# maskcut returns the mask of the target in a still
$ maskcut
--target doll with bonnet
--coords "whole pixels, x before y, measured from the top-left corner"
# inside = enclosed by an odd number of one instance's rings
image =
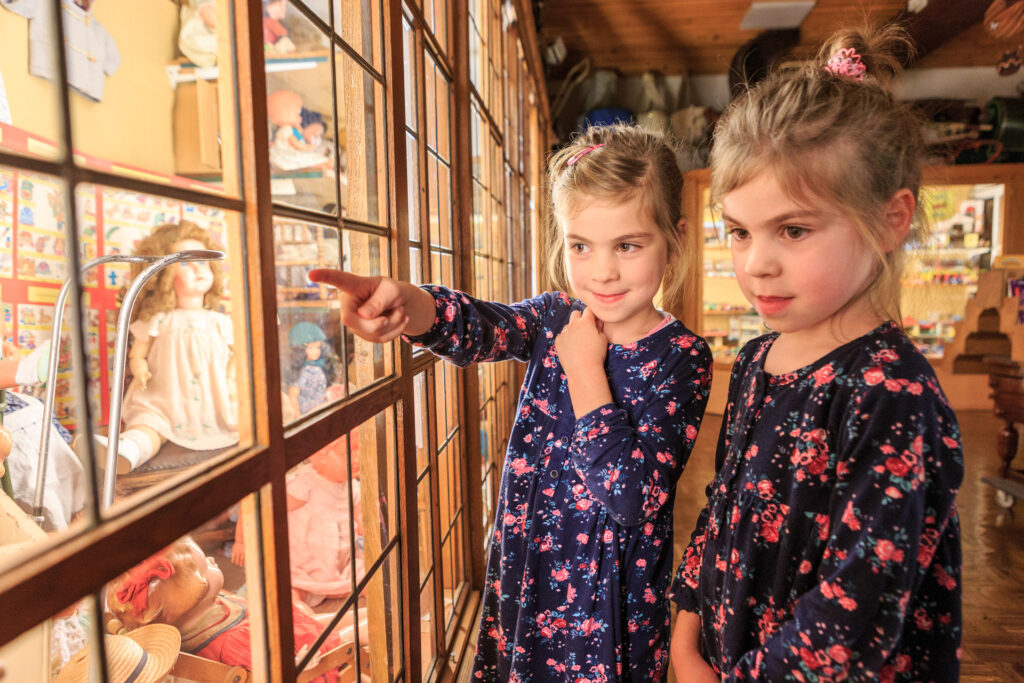
[[[312,322],[302,321],[289,328],[288,338],[289,357],[283,365],[284,383],[288,388],[288,397],[292,407],[300,416],[313,410],[328,400],[327,389],[338,381],[339,359],[322,329]]]
[[[180,631],[182,651],[215,661],[252,670],[250,626],[247,602],[245,598],[223,590],[224,576],[212,557],[207,557],[191,537],[185,536],[116,578],[106,586],[106,604],[111,616],[105,625],[108,633],[122,633],[150,624],[170,624]],[[297,605],[293,607],[296,653],[307,651],[323,630],[315,618]],[[329,636],[318,652],[323,654],[342,643],[337,633]],[[326,683],[338,681],[337,672],[331,671],[316,680]]]
[[[223,288],[222,271],[219,261],[198,261],[171,265],[162,270],[144,287],[135,304],[130,329],[133,339],[127,356],[133,380],[124,396],[122,413],[125,426],[118,445],[118,473],[133,469],[153,456],[166,440],[191,450],[210,450],[228,447],[238,442],[236,400],[231,369],[233,340],[231,319],[219,311]],[[137,245],[136,254],[163,255],[187,249],[217,249],[208,232],[185,219],[179,223],[162,225]],[[133,264],[133,278],[143,269],[142,264]]]

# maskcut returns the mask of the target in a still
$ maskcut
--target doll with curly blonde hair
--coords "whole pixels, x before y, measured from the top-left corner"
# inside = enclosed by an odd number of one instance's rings
[[[153,456],[164,442],[169,441],[193,450],[208,450],[227,447],[237,442],[237,408],[231,378],[233,336],[230,317],[218,311],[223,290],[220,262],[197,261],[171,265],[161,271],[144,287],[137,300],[130,329],[133,340],[127,357],[133,380],[124,397],[122,413],[125,426],[118,445],[118,472],[122,473],[135,468]],[[179,224],[163,224],[137,245],[136,254],[163,255],[187,249],[217,249],[207,230],[183,219]],[[143,268],[135,263],[131,274],[136,277]]]

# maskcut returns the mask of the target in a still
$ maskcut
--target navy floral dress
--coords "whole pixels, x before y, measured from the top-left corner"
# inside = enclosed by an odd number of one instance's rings
[[[745,345],[733,368],[727,408],[716,457],[717,473],[673,585],[673,597],[681,609],[701,614],[704,655],[725,680],[796,681],[958,681],[961,633],[960,530],[953,500],[964,476],[959,426],[928,362],[893,323],[888,323],[797,371],[772,377],[763,371],[764,358],[776,335],[767,335]]]
[[[479,301],[459,292],[432,285],[423,287],[435,297],[438,316],[430,333],[409,339],[458,365],[512,359],[529,362],[505,461],[485,580],[482,613],[474,672],[477,681],[562,681],[585,682],[662,680],[667,665],[670,618],[667,594],[672,572],[672,522],[675,484],[690,454],[705,408],[710,385],[710,354],[706,343],[675,320],[631,345],[609,345],[606,369],[614,401],[576,419],[554,341],[573,310],[583,310],[583,304],[559,293],[547,293],[511,306]]]

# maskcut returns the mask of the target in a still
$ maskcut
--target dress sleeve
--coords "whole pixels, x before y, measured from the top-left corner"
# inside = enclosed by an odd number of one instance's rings
[[[635,526],[654,516],[667,501],[692,449],[704,412],[710,390],[711,372],[711,355],[705,342],[692,334],[674,338],[672,348],[652,371],[656,373],[643,400],[646,406],[633,425],[628,411],[612,403],[604,404],[576,420],[569,454],[591,497],[603,505],[615,521],[624,526]]]
[[[479,300],[459,291],[436,285],[425,285],[421,287],[434,297],[436,310],[434,324],[427,333],[417,336],[402,336],[406,341],[426,348],[456,365],[464,367],[477,362],[510,360],[528,361],[532,352],[534,343],[544,331],[543,322],[555,304],[562,302],[568,316],[569,300],[566,295],[548,293],[511,305]]]
[[[706,486],[705,494],[708,499],[698,518],[689,543],[686,548],[670,589],[670,597],[680,610],[696,613],[700,612],[697,591],[705,544],[708,521],[710,517],[712,503],[711,498],[715,484],[715,478]],[[715,469],[717,473],[721,468],[729,448],[731,431],[736,412],[735,403],[740,379],[743,373],[744,357],[741,351],[731,371],[727,405],[717,441]]]
[[[166,314],[162,312],[154,315],[147,320],[136,320],[130,324],[129,330],[136,339],[141,339],[145,337],[154,337],[159,336],[159,327]]]
[[[828,540],[816,578],[818,584],[796,600],[792,616],[759,648],[743,654],[725,680],[787,680],[811,665],[832,667],[837,678],[875,679],[898,643],[908,618],[907,606],[926,583],[930,595],[959,591],[959,565],[944,566],[932,560],[954,514],[954,498],[964,476],[959,427],[933,379],[922,376],[913,381],[889,378],[877,367],[863,371],[865,390],[851,398],[842,420],[838,421],[836,481],[827,522]],[[926,616],[938,625],[956,615],[934,613]],[[950,603],[942,596],[937,603]]]

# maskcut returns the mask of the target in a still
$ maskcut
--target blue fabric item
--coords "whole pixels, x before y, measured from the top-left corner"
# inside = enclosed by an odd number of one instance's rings
[[[594,109],[586,113],[583,119],[581,130],[585,130],[590,127],[595,127],[611,125],[618,123],[622,123],[631,124],[635,123],[635,115],[630,109],[609,107]]]
[[[573,413],[566,380],[553,342],[572,312],[585,307],[564,294],[549,293],[512,305],[487,302],[436,285],[423,287],[435,298],[437,315],[432,329],[425,335],[407,339],[458,365],[513,359],[528,363],[507,451],[490,544],[474,672],[476,681],[663,681],[668,663],[670,616],[666,594],[671,578],[674,487],[691,451],[704,411],[710,386],[712,358],[706,343],[676,320],[631,345],[609,345],[606,368],[613,401],[577,418]]]
[[[708,498],[674,582],[672,597],[683,610],[700,613],[704,654],[726,681],[850,680],[958,681],[961,635],[961,545],[954,499],[964,474],[959,425],[929,363],[891,321],[799,370],[776,377],[764,372],[764,360],[777,334],[757,338],[745,345],[734,365],[716,458],[716,476],[707,489]]]
[[[290,346],[305,344],[316,341],[324,341],[326,336],[320,327],[311,322],[304,321],[295,324],[289,329],[288,336],[288,342]]]

